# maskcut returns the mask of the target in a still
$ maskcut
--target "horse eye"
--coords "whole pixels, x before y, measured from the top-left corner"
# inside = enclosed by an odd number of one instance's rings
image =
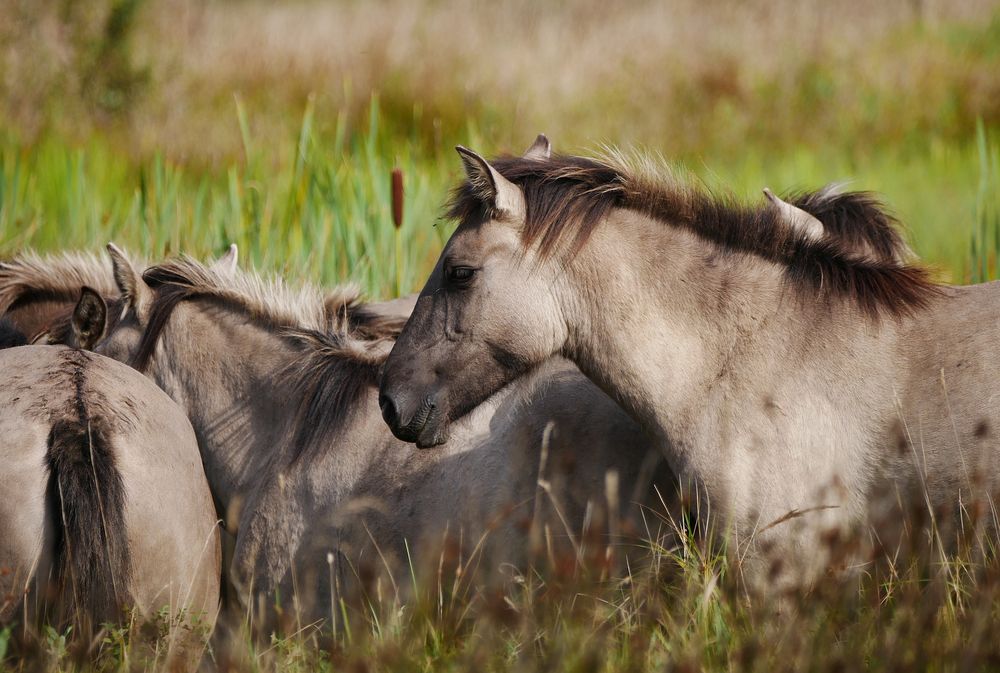
[[[471,267],[457,266],[448,269],[447,276],[449,282],[458,283],[466,283],[471,280],[477,270]]]

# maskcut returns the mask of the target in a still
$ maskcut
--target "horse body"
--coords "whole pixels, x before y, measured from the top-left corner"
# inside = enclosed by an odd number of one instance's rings
[[[0,416],[3,463],[0,484],[4,496],[0,511],[0,566],[9,572],[0,574],[1,617],[31,623],[40,614],[88,626],[121,618],[123,609],[135,607],[143,617],[152,618],[164,607],[171,618],[211,629],[218,609],[219,537],[192,429],[180,409],[145,378],[126,366],[95,354],[55,346],[26,346],[0,351],[5,399]]]
[[[781,266],[750,257],[733,257],[715,269],[704,266],[715,245],[636,213],[621,212],[610,215],[579,254],[577,269],[587,269],[586,276],[569,271],[561,291],[568,299],[566,315],[581,316],[591,331],[572,329],[565,349],[586,374],[617,395],[641,422],[670,438],[677,471],[693,478],[710,497],[714,510],[746,537],[770,526],[793,512],[804,513],[812,536],[805,535],[800,525],[782,525],[770,534],[772,544],[790,545],[807,559],[827,531],[855,524],[870,515],[883,520],[886,506],[957,510],[959,503],[987,502],[998,484],[998,454],[989,432],[1000,420],[992,396],[1000,376],[1000,362],[990,356],[999,335],[993,323],[981,319],[1000,310],[1000,284],[941,289],[913,314],[872,319],[849,302],[810,302],[793,295]],[[635,270],[653,267],[656,259],[670,259],[651,282],[639,282]],[[608,258],[631,260],[625,269],[608,264]],[[619,289],[626,300],[608,300],[608,289],[614,297]]]

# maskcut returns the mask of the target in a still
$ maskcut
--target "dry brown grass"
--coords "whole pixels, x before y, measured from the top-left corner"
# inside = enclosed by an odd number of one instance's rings
[[[240,129],[234,121],[233,94],[245,98],[255,137],[285,138],[294,133],[307,97],[316,94],[319,123],[331,128],[339,113],[358,118],[377,90],[387,117],[430,143],[466,133],[470,116],[491,140],[515,146],[541,129],[555,135],[563,147],[609,140],[658,146],[669,152],[691,152],[756,140],[766,143],[807,143],[842,132],[851,141],[923,131],[969,133],[976,117],[1000,121],[1000,77],[995,59],[972,53],[948,29],[957,22],[983,26],[999,5],[993,0],[912,0],[817,2],[738,2],[734,0],[611,3],[589,0],[573,3],[489,3],[478,0],[351,2],[200,2],[193,0],[148,1],[138,13],[129,51],[132,67],[150,77],[128,114],[100,122],[118,124],[133,151],[166,150],[171,156],[224,160],[240,153]],[[46,126],[67,106],[64,93],[85,93],[87,78],[74,76],[72,65],[92,58],[104,11],[41,10],[26,0],[12,0],[0,10],[4,26],[2,114],[30,133]],[[78,126],[87,115],[70,115],[57,123]]]

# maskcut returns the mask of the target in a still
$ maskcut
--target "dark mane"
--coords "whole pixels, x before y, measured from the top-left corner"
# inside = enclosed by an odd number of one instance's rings
[[[752,254],[785,266],[788,283],[821,298],[840,297],[851,299],[870,317],[907,315],[923,307],[939,290],[924,267],[902,262],[909,256],[896,221],[871,193],[838,193],[829,189],[792,196],[788,200],[818,218],[827,232],[821,240],[811,240],[784,222],[775,207],[744,204],[729,196],[719,196],[617,161],[601,161],[579,157],[555,155],[547,161],[504,156],[489,162],[500,174],[523,189],[526,205],[526,217],[521,237],[526,248],[535,244],[543,260],[559,252],[573,256],[582,248],[598,225],[614,209],[629,209],[692,232],[727,251]],[[493,215],[467,181],[454,191],[447,215],[462,222],[484,221]]]
[[[349,338],[342,334],[316,332],[309,330],[287,330],[285,336],[300,343],[303,348],[303,357],[294,360],[279,376],[290,384],[295,396],[302,401],[297,412],[294,432],[291,436],[292,459],[296,460],[308,452],[311,447],[321,447],[331,431],[346,426],[362,409],[358,402],[366,391],[377,387],[380,370],[389,350],[356,351],[348,342]]]
[[[377,385],[378,373],[389,349],[386,345],[397,336],[405,320],[380,314],[361,302],[356,290],[348,288],[325,294],[312,288],[292,292],[278,280],[262,279],[254,275],[222,276],[192,260],[184,259],[152,267],[142,275],[155,294],[149,310],[148,321],[131,365],[142,372],[148,365],[160,336],[174,310],[182,302],[198,298],[219,302],[246,314],[301,351],[301,355],[277,375],[287,383],[300,401],[295,432],[290,438],[293,454],[296,458],[316,446],[331,432],[347,423],[359,409],[358,401],[364,392]]]

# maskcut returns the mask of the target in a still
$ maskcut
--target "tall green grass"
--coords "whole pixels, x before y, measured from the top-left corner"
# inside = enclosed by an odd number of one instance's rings
[[[979,179],[977,183],[975,218],[976,225],[971,243],[970,266],[970,275],[973,282],[981,282],[997,278],[997,265],[1000,258],[1000,148],[988,139],[985,129],[981,123],[977,127],[976,145],[979,163]]]
[[[157,156],[136,164],[98,136],[83,144],[71,144],[50,136],[28,147],[9,136],[0,136],[0,255],[10,255],[29,247],[44,251],[71,248],[98,249],[110,240],[153,258],[185,253],[205,257],[237,242],[243,256],[257,267],[328,283],[357,282],[372,296],[382,297],[419,290],[451,228],[440,216],[450,185],[460,177],[459,162],[450,149],[456,140],[490,153],[522,149],[494,146],[480,139],[471,122],[465,134],[430,152],[385,123],[375,95],[364,131],[349,133],[341,115],[332,134],[317,133],[312,104],[303,109],[299,132],[277,148],[260,142],[252,135],[251,112],[236,98],[232,123],[241,129],[243,159],[214,170],[198,169]],[[686,167],[711,188],[731,190],[749,200],[762,200],[760,189],[816,188],[833,181],[848,181],[848,188],[877,191],[903,223],[917,254],[939,269],[944,279],[959,282],[993,277],[996,270],[998,194],[1000,190],[996,138],[982,124],[974,141],[911,143],[901,150],[861,151],[833,146],[776,153],[748,144],[739,156],[723,161],[710,156],[687,160]],[[390,175],[394,167],[404,171],[405,205],[402,227],[397,235],[392,222]],[[590,147],[564,149],[586,153]]]
[[[247,113],[237,100],[235,120],[243,131],[244,159],[210,175],[158,157],[135,166],[96,137],[86,144],[73,146],[50,138],[26,149],[7,137],[0,142],[0,254],[9,255],[29,247],[41,250],[73,248],[98,249],[109,240],[155,258],[183,253],[198,256],[211,255],[233,242],[255,266],[333,284],[351,280],[378,296],[416,290],[434,262],[448,231],[437,222],[440,206],[455,167],[439,158],[416,155],[406,143],[393,142],[382,132],[378,98],[372,100],[366,132],[348,137],[339,123],[331,139],[314,133],[312,105],[305,108],[299,134],[279,149],[258,144],[248,131]],[[403,255],[396,261],[396,233],[392,222],[390,176],[394,167],[404,171],[405,207],[399,234]]]

